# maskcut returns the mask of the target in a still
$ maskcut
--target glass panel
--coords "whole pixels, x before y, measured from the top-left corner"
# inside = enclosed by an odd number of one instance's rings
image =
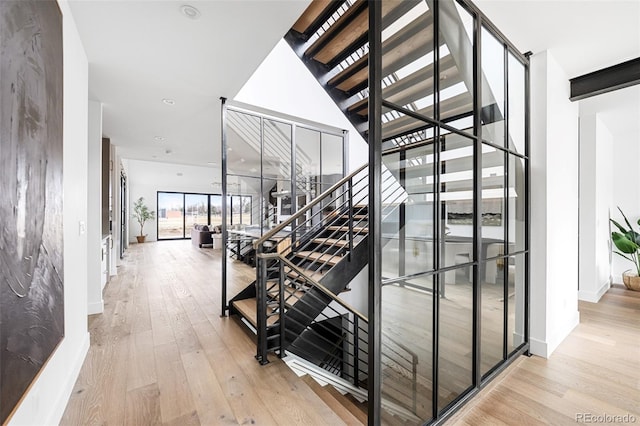
[[[480,283],[481,293],[481,374],[483,375],[502,361],[503,357],[504,310],[504,281],[502,273],[505,259],[500,257],[500,259],[481,263],[481,274],[483,269],[487,269],[487,263],[497,264],[500,275],[493,283],[484,282]]]
[[[474,89],[473,76],[473,36],[474,18],[462,7],[457,2],[450,0],[443,0],[439,3],[439,36],[444,45],[441,49],[441,64],[444,64],[447,75],[446,82],[440,90],[440,120],[449,121],[455,117],[473,114],[473,93]],[[461,130],[467,129],[472,131],[467,120],[453,121],[449,124]],[[447,55],[452,57],[447,62]],[[442,82],[442,72],[439,80]],[[464,26],[459,26],[461,21]]]
[[[509,228],[509,253],[525,250],[525,235],[526,231],[525,214],[526,206],[525,202],[526,198],[525,189],[525,160],[514,155],[509,155],[509,188],[508,192],[509,212],[508,224]]]
[[[416,2],[415,6],[383,31],[382,60],[384,78],[382,82],[382,98],[388,101],[431,118],[434,116],[433,99],[434,82],[433,67],[434,57],[433,50],[433,16],[426,2]],[[454,73],[453,58],[449,55],[441,61],[441,87],[447,88],[455,83],[455,79],[447,80],[448,76]]]
[[[481,32],[482,40],[482,76],[483,80],[482,91],[482,105],[481,118],[483,126],[482,133],[482,138],[501,146],[504,146],[505,89],[504,84],[504,46],[492,35],[483,27]]]
[[[490,146],[483,144],[482,149],[483,153],[482,158],[482,199],[481,260],[492,257],[504,254],[505,224],[503,220],[504,214],[504,209],[506,204],[504,199],[505,173],[505,153]],[[487,277],[488,281],[495,282],[495,278]]]
[[[524,155],[528,154],[525,150],[525,68],[512,54],[508,54],[508,103],[509,107],[508,114],[509,140],[508,149]]]
[[[320,176],[320,132],[300,127],[296,127],[296,151],[295,155],[296,161],[296,179],[297,209],[301,208],[318,195],[320,194],[319,180]]]
[[[526,274],[525,261],[525,254],[520,254],[508,258],[507,272],[508,278],[508,305],[507,342],[507,350],[509,354],[516,349],[524,342],[525,312],[525,278]]]
[[[382,288],[381,314],[382,332],[381,358],[382,362],[381,379],[381,389],[382,397],[416,414],[420,419],[427,420],[432,418],[433,348],[433,276],[423,276],[410,281],[403,285],[387,285]]]
[[[408,197],[405,203],[405,233],[406,237],[405,264],[405,273],[408,275],[433,270],[434,242],[433,197],[434,189],[434,169],[433,165],[434,155],[434,143],[424,146],[407,150],[406,155],[406,160],[402,162],[404,174],[405,187]]]
[[[269,203],[272,207],[271,220],[271,227],[287,220],[292,214],[291,182],[282,180],[275,181],[265,179],[264,182],[265,188],[269,187]]]
[[[227,173],[259,177],[261,172],[261,145],[260,118],[255,116],[231,110],[227,110]]]
[[[190,230],[194,224],[208,225],[208,196],[204,194],[185,194],[185,226],[186,230]],[[185,233],[185,237],[190,238],[190,231]]]
[[[221,195],[210,195],[210,219],[209,223],[212,225],[222,225],[222,199]]]
[[[473,348],[473,287],[471,283],[459,283],[455,285],[444,284],[441,288],[442,296],[439,300],[439,346],[438,369],[439,380],[438,397],[438,410],[442,411],[444,407],[471,387],[473,382],[472,374]],[[440,274],[441,282],[446,274]],[[456,270],[452,271],[456,275]]]
[[[382,202],[388,205],[383,206],[382,225],[383,232],[382,239],[382,274],[383,278],[396,278],[404,275],[403,257],[400,255],[399,248],[402,244],[400,241],[401,233],[405,233],[400,223],[400,212],[405,210],[405,205],[397,206],[391,206],[386,203],[386,196]],[[401,172],[403,166],[400,161],[400,153],[391,153],[383,156],[383,173],[382,186],[386,185],[389,187],[393,184],[399,184]]]
[[[236,224],[242,224],[242,210],[243,212],[242,199],[244,197],[237,195],[231,197],[231,223],[235,225]]]
[[[344,176],[343,171],[343,137],[326,133],[322,133],[321,162],[321,170],[322,182],[325,186],[325,189],[327,189],[338,181]]]
[[[473,140],[454,134],[450,134],[442,138],[441,147],[440,181],[442,222],[441,233],[442,248],[440,262],[442,268],[470,262],[473,258],[473,164]],[[459,277],[452,273],[446,273],[445,277],[448,284],[456,283]]]
[[[250,226],[260,227],[261,187],[261,179],[255,178],[229,175],[228,180],[227,191],[228,195],[227,200],[227,217],[229,228],[234,230],[243,229]]]
[[[163,239],[184,238],[184,195],[181,193],[176,193],[158,192],[158,239]]]
[[[291,125],[265,119],[264,121],[263,168],[263,177],[289,180],[291,175],[291,140],[292,134]]]

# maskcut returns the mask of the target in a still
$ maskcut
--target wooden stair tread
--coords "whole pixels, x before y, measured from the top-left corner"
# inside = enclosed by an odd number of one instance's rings
[[[383,75],[388,75],[423,56],[432,50],[433,38],[433,15],[429,12],[419,17],[385,41],[382,46],[383,56]],[[354,91],[356,87],[366,83],[368,76],[368,53],[361,58],[329,80],[328,84],[346,92]]]
[[[256,298],[250,298],[246,299],[238,300],[232,302],[234,307],[237,309],[240,314],[256,328],[257,328],[257,303]],[[272,316],[267,318],[267,325],[272,325],[277,322],[279,316]]]
[[[366,423],[366,415],[363,421],[362,416],[358,417],[358,413],[360,410],[351,411],[349,405],[342,402],[349,401],[343,398],[338,398],[328,391],[329,387],[334,388],[330,385],[322,386],[314,379],[310,375],[306,375],[301,378],[337,415],[348,425],[360,424],[365,425]]]
[[[342,231],[347,232],[349,229],[349,227],[345,225],[346,226],[330,226],[326,228],[327,230],[336,231]],[[368,227],[357,227],[357,226],[352,228],[353,232],[356,233],[364,232],[368,232]]]
[[[302,251],[294,253],[298,257],[305,258],[312,261],[318,261],[330,266],[335,266],[339,262],[341,258],[340,256],[320,253],[309,251]]]
[[[359,39],[368,33],[368,8],[365,0],[357,0],[344,14],[307,49],[304,56],[311,56],[317,61],[326,64],[330,62]]]
[[[314,0],[309,5],[293,26],[292,29],[302,34],[308,34],[308,30],[312,27],[314,23],[329,11],[329,12],[335,8],[335,2],[332,0]]]
[[[326,273],[315,270],[317,271],[307,269],[303,267],[300,267],[305,273],[306,276],[315,280],[316,281],[320,281],[320,280],[325,274]],[[302,282],[303,280],[298,273],[297,273],[293,271],[289,271],[287,274],[290,279],[295,281]]]
[[[351,216],[354,219],[367,219],[368,217],[368,215],[364,214],[355,214]],[[347,214],[345,214],[340,217],[347,220],[350,216]]]
[[[433,63],[420,69],[400,80],[383,89],[382,94],[382,98],[388,101],[401,105],[405,105],[425,97],[433,94],[434,83],[433,78]],[[439,84],[440,90],[450,87],[461,81],[458,70],[452,55],[448,55],[441,59],[439,64],[440,68],[440,79]],[[350,112],[354,112],[362,116],[367,116],[368,112],[368,97],[355,102],[346,109]]]
[[[287,288],[284,293],[285,303],[287,306],[291,306],[306,294],[306,291],[297,289]],[[276,291],[270,292],[269,291],[268,295],[276,300],[280,299],[279,298],[279,293]]]
[[[327,392],[339,401],[344,406],[360,421],[364,424],[367,424],[367,413],[363,411],[363,407],[362,403],[357,402],[354,398],[349,395],[344,395],[337,390],[332,386],[326,386]]]
[[[465,92],[447,99],[440,102],[441,119],[447,119],[473,110],[472,97],[468,92]],[[382,126],[383,134],[383,139],[387,139],[394,136],[408,132],[419,127],[423,127],[425,123],[406,115],[383,124]],[[433,105],[415,112],[425,116],[433,116]]]
[[[344,248],[349,246],[349,241],[342,239],[327,238],[327,239],[318,238],[313,240],[313,243],[337,247]]]
[[[336,63],[367,43],[368,23],[368,6],[366,1],[358,0],[324,33],[305,51],[305,56],[311,56],[317,61],[326,65]],[[416,4],[405,0],[387,0],[382,3],[383,29]]]

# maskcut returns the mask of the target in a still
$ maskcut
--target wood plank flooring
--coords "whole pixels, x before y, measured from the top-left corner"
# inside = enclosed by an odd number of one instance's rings
[[[194,248],[188,240],[131,245],[124,262],[105,290],[105,313],[89,317],[91,346],[61,423],[65,425],[105,424],[148,425],[254,424],[261,425],[329,425],[352,424],[351,419],[325,395],[318,396],[305,380],[297,377],[276,357],[264,368],[255,362],[255,340],[235,318],[220,317],[220,251]],[[615,287],[606,294],[599,304],[580,303],[581,323],[549,359],[522,357],[447,423],[457,425],[575,424],[577,414],[632,415],[640,423],[640,294]],[[229,295],[233,295],[254,279],[254,270],[238,262],[231,262]],[[361,420],[363,415],[351,412]],[[393,423],[382,418],[382,424]]]
[[[274,357],[268,365],[262,366],[254,359],[255,345],[253,338],[235,318],[220,317],[220,250],[194,248],[189,241],[166,241],[131,246],[118,273],[105,288],[105,313],[89,317],[91,347],[61,422],[62,425],[106,424],[113,425],[205,425],[228,424],[285,425],[343,425],[345,421],[282,362]],[[229,294],[234,295],[253,279],[255,271],[240,263],[232,262],[229,274],[234,285],[229,288]]]
[[[538,357],[522,357],[516,362],[447,423],[453,425],[562,425],[581,423],[606,423],[611,424],[640,423],[640,325],[640,292],[629,291],[620,286],[613,286],[598,303],[579,302],[581,323],[561,344],[548,360]],[[590,416],[622,416],[619,421],[587,421]]]

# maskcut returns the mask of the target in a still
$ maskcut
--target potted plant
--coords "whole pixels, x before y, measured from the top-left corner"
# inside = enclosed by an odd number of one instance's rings
[[[623,282],[627,288],[631,290],[640,291],[640,233],[635,231],[627,218],[618,206],[618,209],[622,215],[628,228],[624,227],[614,220],[609,220],[617,227],[620,232],[612,232],[612,241],[618,250],[615,253],[632,262],[635,266],[635,270],[628,270],[623,273]],[[640,226],[640,219],[638,223]]]
[[[146,221],[149,220],[155,219],[155,212],[150,210],[144,203],[144,198],[140,197],[134,204],[133,213],[132,215],[140,225],[140,235],[136,236],[138,243],[144,243],[147,235],[143,233],[143,228]]]

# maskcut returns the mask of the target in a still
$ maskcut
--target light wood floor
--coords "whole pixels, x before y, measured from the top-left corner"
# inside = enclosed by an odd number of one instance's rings
[[[63,425],[107,424],[154,425],[270,424],[336,425],[345,424],[328,403],[277,359],[263,368],[255,361],[255,342],[233,318],[220,318],[220,268],[219,251],[195,248],[187,241],[168,241],[131,246],[117,276],[106,286],[104,314],[90,317],[91,347],[62,420]],[[523,357],[451,420],[449,424],[471,425],[574,424],[578,413],[609,414],[632,414],[640,422],[640,294],[614,288],[597,304],[580,303],[581,324],[548,360]],[[228,288],[232,296],[252,279],[252,270],[239,265],[231,269],[232,282],[238,283],[237,288]]]
[[[340,425],[345,423],[307,384],[276,358],[266,366],[262,366],[254,359],[255,343],[234,318],[220,318],[220,270],[219,251],[194,248],[189,241],[166,241],[131,246],[117,275],[105,288],[105,313],[89,318],[91,346],[61,423],[65,425],[107,424],[112,425],[194,425],[237,424],[278,425]],[[252,276],[242,268],[235,271],[235,280],[244,283]],[[242,288],[229,288],[229,294],[233,295]]]
[[[640,292],[629,291],[620,286],[613,286],[598,304],[579,302],[581,323],[547,360],[539,357],[522,357],[469,404],[447,423],[454,425],[569,425],[579,423],[640,424]],[[608,422],[598,421],[586,421],[588,415],[631,416],[626,419],[610,417]]]

